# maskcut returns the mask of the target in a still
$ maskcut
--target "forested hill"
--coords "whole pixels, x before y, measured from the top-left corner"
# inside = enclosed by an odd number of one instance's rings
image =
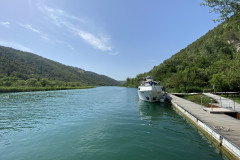
[[[15,86],[13,87],[22,86],[40,87],[44,87],[51,86],[49,87],[60,86],[68,86],[73,87],[82,86],[86,86],[93,85],[91,86],[113,85],[117,85],[120,83],[115,80],[106,76],[97,74],[93,72],[83,70],[75,67],[67,66],[62,64],[39,56],[31,53],[21,51],[6,47],[0,46],[0,86]]]
[[[143,78],[149,75],[155,77],[156,80],[161,81],[164,86],[170,91],[177,92],[183,92],[202,91],[202,89],[211,89],[215,84],[217,91],[240,91],[240,14],[235,14],[235,15],[208,32],[208,33],[200,38],[165,61],[151,70],[149,72],[137,75],[135,78],[127,78],[125,85],[126,86],[136,87]],[[161,51],[158,52],[161,54]]]

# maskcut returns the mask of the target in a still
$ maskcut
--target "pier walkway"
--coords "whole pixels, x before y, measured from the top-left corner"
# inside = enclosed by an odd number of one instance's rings
[[[214,94],[208,93],[203,93],[203,94],[216,100],[218,103],[217,105],[220,107],[225,108],[232,110],[235,110],[236,112],[240,112],[240,104],[236,102],[235,102],[232,100],[228,98],[222,97]]]
[[[224,147],[239,159],[240,159],[240,120],[234,118],[224,114],[210,114],[210,113],[203,110],[203,106],[197,104],[181,98],[173,95],[172,94],[168,94],[168,99],[170,99],[172,104],[179,110],[187,117],[189,118],[198,126],[204,130],[211,136],[216,140]]]

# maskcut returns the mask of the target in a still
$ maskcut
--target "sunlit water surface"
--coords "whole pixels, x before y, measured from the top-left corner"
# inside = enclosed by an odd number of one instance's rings
[[[0,160],[142,160],[155,160],[159,159],[166,160],[213,160],[226,159],[226,157],[216,148],[192,125],[172,108],[170,104],[166,103],[147,103],[138,100],[137,90],[133,88],[113,87],[98,87],[91,89],[73,90],[38,92],[10,93],[0,94]]]

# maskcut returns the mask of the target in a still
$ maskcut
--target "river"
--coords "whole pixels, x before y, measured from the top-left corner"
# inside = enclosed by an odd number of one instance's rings
[[[228,159],[190,123],[176,111],[172,107],[169,103],[150,103],[139,101],[137,94],[137,89],[133,88],[115,87],[96,87],[98,88],[87,89],[38,92],[6,93],[0,94],[0,160],[135,160],[189,160],[211,160]]]

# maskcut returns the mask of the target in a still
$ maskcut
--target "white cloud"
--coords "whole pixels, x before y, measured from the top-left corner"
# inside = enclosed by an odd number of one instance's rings
[[[87,23],[86,20],[83,19],[72,15],[67,14],[66,12],[60,9],[58,9],[50,8],[50,7],[39,4],[38,7],[43,13],[53,20],[54,20],[55,24],[59,26],[61,25],[61,22],[63,18],[71,20],[76,20],[76,21],[84,24]]]
[[[20,26],[26,29],[36,33],[40,35],[40,37],[46,40],[48,40],[50,39],[46,36],[48,35],[46,35],[37,29],[28,24],[19,24]]]
[[[96,48],[97,48],[103,51],[110,51],[112,50],[111,46],[110,46],[107,44],[108,42],[109,41],[104,38],[99,38],[95,36],[90,33],[83,31],[79,31],[78,34],[80,37],[88,43]]]
[[[85,29],[85,30],[82,28],[91,28],[87,22],[87,21],[78,17],[71,15],[60,9],[56,9],[45,6],[46,5],[39,4],[38,7],[44,14],[47,18],[57,26],[65,31],[69,32],[75,36],[78,37],[93,47],[99,50],[104,51],[111,51],[114,49],[113,48],[110,44],[110,39],[108,35],[101,33],[95,34]],[[94,32],[98,32],[99,31],[94,31]]]
[[[15,42],[12,42],[0,40],[0,45],[7,47],[11,47],[19,50],[29,52],[33,52],[32,49],[29,48],[25,46]]]
[[[10,24],[10,22],[0,22],[0,25],[4,27],[9,28]]]
[[[40,31],[32,27],[31,25],[27,24],[21,24],[19,25],[27,29],[37,33],[40,33]]]

